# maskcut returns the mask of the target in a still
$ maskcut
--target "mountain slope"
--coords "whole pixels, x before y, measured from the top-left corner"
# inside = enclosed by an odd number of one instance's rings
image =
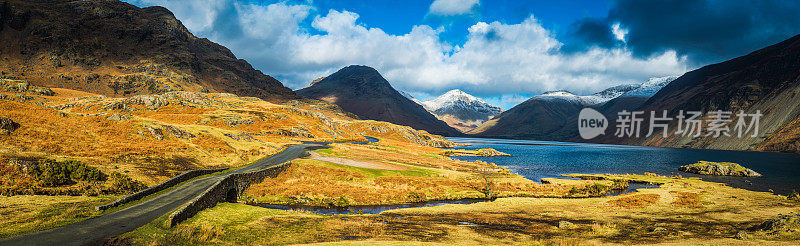
[[[57,1],[53,0],[31,1],[11,0],[0,4],[0,55],[0,77],[25,80],[39,86],[67,88],[113,96],[159,93],[177,90],[207,92],[224,92],[273,100],[281,100],[299,98],[275,79],[256,70],[244,60],[238,59],[226,48],[203,38],[198,38],[191,34],[170,11],[162,7],[141,8],[118,1]]]
[[[295,91],[298,95],[309,98],[317,99],[338,105],[343,109],[365,119],[384,121],[407,126],[420,130],[424,130],[431,133],[449,136],[458,136],[460,132],[441,121],[427,111],[420,105],[410,100],[398,92],[375,69],[365,66],[352,65],[344,68],[308,87]]]
[[[585,105],[585,101],[578,96],[572,94],[564,91],[557,91],[535,96],[496,116],[469,133],[477,136],[488,137],[518,138],[544,140],[561,140],[570,138],[577,134],[577,128],[574,133],[567,131],[572,128],[565,127],[578,113]]]
[[[490,137],[518,138],[542,140],[556,140],[561,141],[570,140],[579,141],[577,127],[577,117],[581,109],[585,107],[593,107],[611,119],[615,118],[617,112],[624,110],[633,110],[642,104],[659,89],[668,84],[677,77],[664,77],[662,78],[653,78],[641,84],[623,85],[615,86],[587,96],[579,96],[566,91],[554,91],[535,96],[530,99],[499,115],[469,133],[477,136]]]
[[[800,100],[796,97],[800,90],[800,34],[787,40],[741,57],[688,72],[662,89],[641,106],[640,110],[649,111],[668,110],[670,116],[674,116],[681,110],[698,110],[704,112],[719,110],[737,112],[742,109],[747,113],[754,113],[759,110],[763,115],[760,120],[758,137],[722,136],[718,138],[708,137],[691,137],[674,134],[675,124],[671,125],[668,136],[664,138],[660,133],[648,138],[635,138],[617,139],[606,137],[600,140],[605,142],[659,146],[743,150],[762,150],[796,152],[800,151],[800,131],[796,120],[800,115]],[[732,130],[737,119],[734,114],[732,124],[727,126]]]
[[[449,125],[462,131],[466,132],[476,128],[477,126],[490,119],[494,116],[500,114],[503,110],[499,107],[487,103],[483,100],[466,93],[458,89],[454,89],[434,99],[422,103],[425,108],[444,121]]]

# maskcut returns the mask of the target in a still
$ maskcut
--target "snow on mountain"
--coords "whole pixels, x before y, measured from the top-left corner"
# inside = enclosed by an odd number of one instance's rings
[[[636,89],[628,92],[620,96],[627,97],[637,96],[642,97],[651,97],[657,93],[662,88],[674,80],[678,78],[678,76],[668,76],[664,77],[652,78],[646,82],[642,84]]]
[[[612,99],[620,97],[651,97],[662,88],[678,77],[679,76],[668,76],[666,77],[660,77],[652,78],[641,84],[628,84],[611,87],[599,92],[589,95],[579,96],[564,90],[546,92],[540,95],[534,97],[535,99],[546,100],[563,100],[584,105],[594,105],[604,103]]]
[[[423,106],[435,115],[449,124],[461,130],[469,130],[481,124],[496,115],[501,114],[503,110],[499,107],[490,104],[479,98],[475,97],[460,90],[454,89],[432,100],[422,102]]]
[[[496,106],[487,103],[481,99],[466,93],[458,89],[454,89],[432,100],[426,101],[421,103],[431,111],[435,111],[455,107],[466,108],[470,108],[480,112],[495,112],[499,113],[503,110]]]

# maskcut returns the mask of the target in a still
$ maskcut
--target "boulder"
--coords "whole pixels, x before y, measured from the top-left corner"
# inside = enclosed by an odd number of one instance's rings
[[[3,90],[7,92],[28,93],[36,95],[52,96],[56,94],[49,88],[30,85],[27,81],[20,80],[0,79],[0,86]]]
[[[105,118],[109,119],[107,120],[115,121],[119,121],[128,120],[132,118],[128,115],[116,113],[115,113],[113,114],[112,114]]]
[[[766,221],[756,226],[752,229],[763,231],[773,232],[780,231],[787,231],[800,228],[800,214],[791,214],[787,215],[780,215],[772,219]]]
[[[558,228],[561,229],[573,229],[573,228],[577,227],[574,223],[567,221],[559,221]]]
[[[15,122],[11,119],[7,117],[4,117],[0,116],[0,133],[4,133],[9,134],[14,131],[20,127],[20,124],[19,124]]]
[[[750,169],[744,167],[736,163],[726,162],[716,162],[700,161],[694,164],[679,167],[679,170],[684,172],[704,175],[727,176],[757,177],[762,175]]]
[[[195,138],[196,136],[179,128],[173,126],[165,125],[164,124],[163,129],[164,129],[173,136],[177,138],[185,138],[183,139]]]
[[[146,128],[155,139],[159,140],[163,140],[164,136],[163,137],[163,132],[161,129],[150,127],[152,126],[146,126]]]

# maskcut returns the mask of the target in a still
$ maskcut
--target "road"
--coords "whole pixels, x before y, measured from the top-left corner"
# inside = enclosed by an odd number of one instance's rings
[[[262,159],[251,165],[229,173],[192,180],[161,195],[122,210],[49,230],[22,235],[0,240],[0,245],[57,245],[61,246],[78,245],[95,245],[102,244],[107,240],[138,228],[183,205],[199,195],[218,181],[231,174],[255,171],[292,160],[303,156],[306,150],[321,147],[320,145],[294,145],[275,155]]]

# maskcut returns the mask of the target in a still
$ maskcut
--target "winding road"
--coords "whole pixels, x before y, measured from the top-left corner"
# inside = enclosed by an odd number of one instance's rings
[[[304,156],[307,150],[323,147],[325,143],[321,145],[299,145],[291,146],[275,155],[262,159],[251,165],[228,173],[191,180],[161,195],[121,210],[68,225],[44,231],[22,235],[0,240],[0,245],[57,245],[61,246],[76,245],[100,245],[113,238],[142,226],[162,216],[192,200],[214,184],[228,175],[236,173],[242,173],[261,170]]]

